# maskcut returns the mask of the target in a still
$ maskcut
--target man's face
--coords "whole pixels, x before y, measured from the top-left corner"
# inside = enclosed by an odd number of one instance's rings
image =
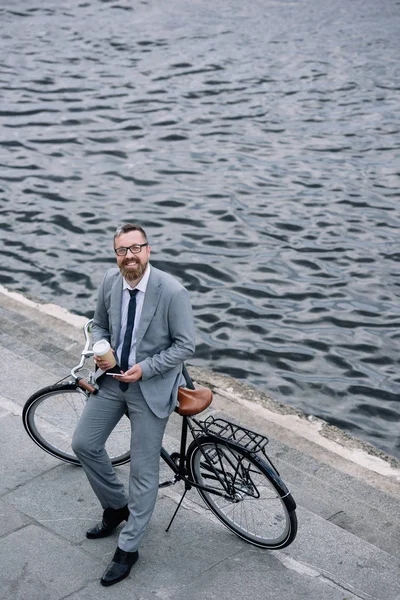
[[[150,255],[150,246],[144,246],[139,253],[132,253],[130,249],[125,256],[120,256],[116,255],[117,263],[120,269],[122,276],[130,283],[141,279],[146,269]],[[147,242],[140,231],[130,231],[122,234],[115,239],[114,244],[114,248],[129,247]]]

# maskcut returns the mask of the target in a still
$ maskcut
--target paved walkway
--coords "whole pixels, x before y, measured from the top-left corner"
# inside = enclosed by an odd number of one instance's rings
[[[79,329],[18,302],[0,293],[0,353],[2,360],[0,379],[0,441],[2,464],[0,487],[0,600],[100,600],[111,597],[115,600],[229,600],[248,598],[255,600],[400,600],[400,472],[398,463],[371,456],[371,466],[365,459],[366,454],[348,444],[342,451],[332,439],[321,445],[314,439],[313,429],[284,406],[274,411],[262,401],[252,402],[250,390],[227,378],[193,369],[196,379],[206,381],[216,389],[214,408],[270,435],[270,453],[298,503],[299,532],[294,544],[281,551],[263,551],[242,542],[215,520],[205,508],[195,491],[190,492],[169,533],[164,531],[179,498],[179,488],[161,489],[155,513],[141,548],[141,557],[128,579],[110,588],[101,587],[98,581],[116,546],[116,537],[94,541],[85,539],[84,531],[99,518],[101,511],[81,469],[60,463],[37,448],[23,430],[20,414],[24,402],[33,391],[62,377],[77,363],[83,337]],[[173,444],[177,437],[178,417],[174,414],[167,431],[167,444]],[[126,480],[128,467],[121,467],[119,472]]]

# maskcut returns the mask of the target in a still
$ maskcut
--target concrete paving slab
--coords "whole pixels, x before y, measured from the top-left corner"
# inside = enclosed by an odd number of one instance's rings
[[[54,383],[63,376],[68,375],[70,368],[66,369],[58,365],[57,368],[52,370],[47,362],[42,368],[34,361],[32,356],[24,358],[17,351],[11,350],[2,346],[2,360],[4,360],[0,374],[0,385],[1,395],[5,398],[13,401],[22,407],[31,394],[41,388]],[[1,407],[1,397],[0,399],[0,409]]]
[[[33,346],[33,341],[35,338],[35,333],[28,335],[21,340],[16,340],[12,335],[2,332],[0,334],[0,346],[10,351],[18,354],[18,359],[16,363],[13,363],[14,371],[18,373],[21,369],[20,362],[21,358],[30,361],[34,360],[35,364],[40,368],[48,370],[56,375],[56,379],[60,378],[68,374],[72,366],[79,362],[75,356],[65,355],[61,354],[61,350],[55,354],[51,353],[46,354],[42,352],[43,346],[35,349]],[[33,376],[32,381],[35,381]]]
[[[400,560],[344,530],[339,531],[336,525],[332,524],[312,513],[300,508],[298,512],[298,517],[301,524],[298,535],[293,545],[285,549],[285,553],[300,563],[318,572],[322,575],[346,587],[361,597],[372,598],[376,600],[400,600]]]
[[[15,531],[31,523],[31,519],[17,510],[10,504],[6,502],[0,500],[0,538],[5,535],[13,531]]]
[[[134,580],[134,569],[131,576],[117,585],[113,587],[111,591],[110,588],[101,586],[98,582],[89,584],[83,588],[69,595],[67,600],[110,600],[111,597],[114,600],[159,600],[156,596],[139,587]],[[135,569],[137,565],[133,568]]]
[[[123,524],[120,525],[111,536],[98,540],[88,540],[85,536],[85,530],[101,520],[98,513],[97,517],[91,521],[89,525],[81,528],[82,540],[79,545],[84,551],[95,559],[101,561],[102,567],[97,570],[98,579],[100,577],[104,568],[111,560],[118,544],[118,538],[119,532],[122,528]],[[143,553],[142,546],[140,550],[141,557]],[[137,570],[135,566],[135,572]]]
[[[8,334],[15,340],[18,345],[21,342],[25,344],[28,341],[33,351],[40,351],[46,354],[50,355],[61,351],[65,351],[67,347],[74,347],[79,351],[78,341],[74,342],[62,333],[58,331],[56,333],[50,328],[43,324],[39,324],[26,317],[20,318],[17,312],[13,311],[3,311],[2,316],[2,332]]]
[[[315,514],[299,509],[299,532],[295,541],[289,548],[275,554],[293,559],[288,568],[299,572],[311,570],[313,578],[318,577],[322,580],[326,579],[339,589],[344,588],[361,597],[369,598],[369,589],[373,587],[375,592],[380,590],[382,578],[387,579],[385,586],[399,573],[399,562],[384,552],[379,552],[373,545],[365,544],[358,537],[340,531],[336,526],[327,524],[323,519],[315,526]],[[376,561],[371,567],[371,572],[376,574],[366,581],[366,588],[361,588],[365,580],[363,570],[358,567],[365,560],[370,562],[371,558]],[[390,594],[385,600],[397,598],[398,586],[394,580]],[[348,567],[347,572],[343,573],[342,553],[347,554]],[[330,551],[329,559],[321,564],[320,556],[325,554]],[[308,560],[305,562],[304,546],[308,552]],[[220,523],[216,520],[216,531],[221,527]],[[343,542],[343,535],[347,536],[346,541],[348,548]],[[249,548],[243,541],[244,552]],[[213,529],[207,528],[207,536]],[[223,530],[228,536],[232,535],[226,530]],[[329,528],[329,535],[326,534],[326,528]],[[268,554],[268,550],[259,552]],[[381,598],[378,594],[372,598]],[[195,503],[197,496],[192,496]],[[177,527],[182,523],[179,519]],[[289,561],[283,560],[285,565]]]
[[[0,299],[1,307],[4,311],[8,311],[17,315],[17,324],[19,321],[19,317],[28,319],[34,322],[40,326],[46,327],[60,334],[75,340],[80,338],[78,337],[81,329],[87,320],[85,317],[76,315],[59,306],[52,304],[40,302],[36,300],[32,300],[25,295],[10,291],[2,285],[0,285]]]
[[[400,504],[397,498],[391,497],[367,484],[354,479],[345,474],[340,474],[331,467],[326,467],[322,464],[310,472],[304,464],[299,467],[303,457],[298,452],[296,464],[292,465],[285,463],[282,468],[278,460],[277,465],[297,502],[322,517],[338,525],[386,551],[394,551],[400,558],[400,546],[399,542],[400,532]]]
[[[85,539],[85,533],[88,528],[101,520],[102,512],[101,506],[93,493],[81,468],[61,463],[55,459],[51,459],[55,464],[54,468],[6,495],[3,499],[47,529],[74,543],[82,543]],[[126,480],[121,467],[119,471],[122,480]]]
[[[34,479],[39,475],[57,466],[59,463],[43,452],[32,442],[31,442],[23,428],[21,417],[17,415],[4,413],[0,420],[0,447],[2,467],[2,474],[0,480],[0,496]]]
[[[369,504],[369,499],[367,494],[360,496],[355,495],[352,490],[346,493],[320,480],[310,477],[307,487],[307,477],[301,488],[295,484],[290,485],[290,489],[300,506],[306,506],[308,510],[332,523],[356,535],[367,542],[373,544],[379,548],[400,558],[400,527],[398,519],[398,512],[384,511]]]
[[[311,571],[307,574],[286,568],[278,559],[275,553],[263,551],[254,548],[233,556],[228,560],[216,564],[205,573],[195,579],[188,579],[186,584],[175,590],[159,590],[156,595],[164,600],[229,600],[243,598],[250,598],[254,600],[275,600],[280,597],[289,600],[308,600],[313,597],[322,600],[356,600],[357,596],[324,579]]]
[[[94,580],[98,566],[95,560],[63,539],[36,525],[31,525],[10,534],[1,540],[0,549],[1,579],[0,600],[60,600]]]
[[[79,530],[82,537],[80,545],[86,552],[106,562],[110,560],[118,543],[118,534],[123,525],[122,523],[110,537],[99,540],[88,540],[85,536],[85,530],[100,520],[101,514],[101,510],[98,504],[93,509],[93,514],[89,524],[79,523]],[[165,534],[165,530],[172,515],[176,507],[178,495],[174,497],[171,506],[167,506],[170,512],[165,515],[163,500],[164,496],[170,497],[170,492],[165,490],[160,490],[153,518],[143,540],[141,551],[151,542],[153,536],[156,541],[169,537]],[[153,529],[152,523],[161,510],[163,517]],[[118,468],[119,473],[123,470],[127,470],[126,466]],[[75,539],[78,539],[79,535],[78,533]]]
[[[197,571],[205,560],[207,569],[211,558],[209,548],[213,545],[219,560],[235,551],[240,551],[246,544],[225,528],[221,524],[206,508],[204,503],[196,504],[190,500],[183,503],[170,531],[165,531],[181,497],[182,487],[178,484],[179,490],[160,490],[154,514],[142,543],[141,552],[147,564],[164,564],[167,575],[163,572],[162,576],[175,580],[177,570],[184,572],[193,568]],[[80,544],[85,551],[101,559],[110,559],[115,550],[118,540],[118,532],[107,538],[94,541],[84,538]],[[197,558],[200,549],[205,556],[191,564],[193,552]],[[179,547],[179,569],[175,559]],[[197,493],[190,497],[196,499]],[[155,574],[151,574],[152,580]]]
[[[387,479],[376,474],[363,480],[366,469],[357,469],[356,477],[324,462],[326,453],[321,451],[319,460],[315,454],[309,455],[298,448],[290,446],[277,439],[270,438],[270,443],[267,447],[267,451],[298,503],[326,519],[337,519],[337,524],[380,548],[400,556],[399,534],[400,530],[400,486],[396,481],[387,486]],[[258,430],[269,436],[269,423],[258,414]],[[219,407],[227,405],[217,397],[214,404]],[[242,420],[251,420],[245,411]],[[342,459],[338,459],[341,468]],[[302,442],[301,449],[305,447]]]
[[[135,581],[158,596],[160,590],[168,589],[171,594],[188,582],[209,571],[216,563],[222,564],[228,561],[247,546],[242,540],[232,534],[216,520],[212,522],[206,518],[204,513],[195,512],[186,506],[179,512],[169,532],[165,532],[166,527],[176,507],[176,502],[164,495],[159,500],[145,539],[142,548],[143,565],[135,577]]]
[[[367,481],[361,479],[347,474],[333,467],[306,455],[293,449],[287,449],[285,458],[282,462],[280,450],[276,451],[278,443],[274,441],[271,445],[272,455],[276,457],[276,465],[278,469],[284,476],[285,481],[291,482],[291,485],[297,485],[299,489],[302,487],[312,489],[312,482],[320,481],[321,485],[325,484],[337,490],[338,493],[345,495],[350,493],[370,505],[378,508],[383,512],[389,512],[395,514],[400,514],[400,498],[391,495],[372,485]]]

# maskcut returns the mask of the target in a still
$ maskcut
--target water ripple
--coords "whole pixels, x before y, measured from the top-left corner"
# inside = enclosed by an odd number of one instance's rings
[[[0,81],[3,93],[0,118],[4,133],[0,142],[0,282],[11,288],[91,316],[102,272],[113,263],[112,234],[119,221],[137,220],[149,230],[154,264],[178,277],[191,292],[198,332],[197,364],[249,380],[282,400],[324,418],[400,456],[398,348],[400,278],[398,266],[399,196],[399,4],[360,0],[322,0],[317,4],[257,0],[247,5],[237,1],[193,3],[173,0],[166,6],[152,0],[133,5],[127,0],[70,0],[67,9],[55,10],[52,0],[14,0],[12,8],[0,7]]]

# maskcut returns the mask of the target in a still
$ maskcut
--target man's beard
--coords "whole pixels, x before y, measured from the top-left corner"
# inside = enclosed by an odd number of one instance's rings
[[[135,264],[135,268],[132,267],[132,263],[128,269],[125,262],[120,267],[120,271],[122,275],[129,283],[133,282],[142,277],[147,267],[148,263],[143,264],[138,261]],[[132,261],[125,261],[130,262]]]

